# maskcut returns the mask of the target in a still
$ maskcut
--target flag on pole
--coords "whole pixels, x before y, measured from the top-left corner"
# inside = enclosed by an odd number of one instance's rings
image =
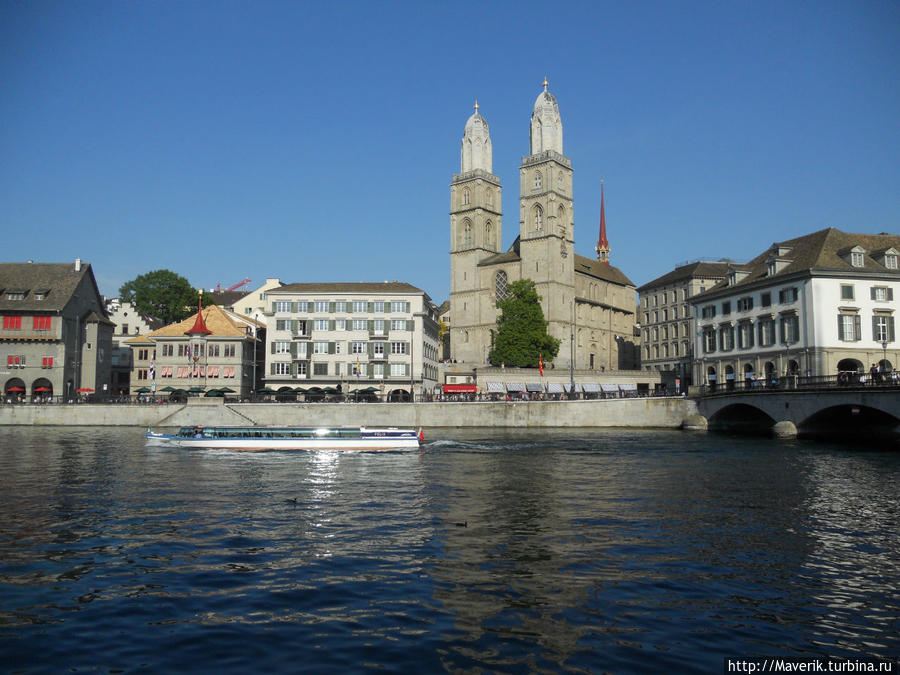
[[[360,371],[361,369],[359,357],[357,359],[356,370],[356,374],[358,380],[360,376]]]
[[[539,354],[539,371],[541,378],[543,375],[543,367],[542,354]]]

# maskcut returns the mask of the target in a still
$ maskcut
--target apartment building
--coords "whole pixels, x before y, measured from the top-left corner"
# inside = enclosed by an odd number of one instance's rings
[[[254,378],[262,375],[263,362],[264,324],[214,305],[204,308],[183,321],[168,325],[144,335],[134,336],[123,341],[133,351],[130,393],[170,394],[179,392],[201,395],[214,395],[219,392],[245,399],[258,388]]]
[[[694,336],[694,384],[731,387],[735,382],[761,380],[765,383],[786,376],[830,376],[865,373],[874,365],[884,371],[894,370],[899,359],[895,335],[896,294],[900,289],[900,270],[898,266],[900,235],[848,233],[831,228],[772,245],[745,265],[732,265],[721,283],[690,300],[696,324]]]
[[[265,384],[270,389],[276,391],[294,388],[328,387],[345,394],[353,390],[366,389],[387,400],[407,400],[412,392],[416,400],[432,395],[438,383],[438,363],[440,356],[439,326],[436,308],[423,290],[402,282],[379,283],[310,283],[290,284],[267,290]]]
[[[679,387],[686,387],[690,384],[693,353],[694,319],[688,299],[708,290],[725,278],[729,263],[725,261],[695,261],[677,267],[670,272],[638,288],[640,296],[641,346],[641,369],[665,373],[664,381],[676,379]]]
[[[0,361],[5,367],[0,373],[4,401],[29,400],[72,400],[81,395],[107,392],[109,387],[113,324],[107,317],[102,299],[90,264],[77,259],[73,263],[0,263],[0,314],[3,320],[0,335]]]

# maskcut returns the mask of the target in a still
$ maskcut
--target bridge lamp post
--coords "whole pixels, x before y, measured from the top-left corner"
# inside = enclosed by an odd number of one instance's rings
[[[886,378],[887,368],[887,359],[886,357],[888,341],[885,333],[882,340],[883,355],[882,366],[882,374],[883,378]]]

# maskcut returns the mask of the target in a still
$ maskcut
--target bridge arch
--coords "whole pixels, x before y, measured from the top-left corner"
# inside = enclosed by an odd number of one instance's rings
[[[708,421],[708,428],[711,430],[732,432],[746,434],[769,434],[777,421],[759,407],[742,402],[726,405],[711,415]]]
[[[799,435],[812,438],[838,438],[844,440],[858,440],[864,443],[873,440],[885,438],[894,438],[900,419],[890,413],[871,406],[848,403],[831,406],[821,409],[797,424]]]

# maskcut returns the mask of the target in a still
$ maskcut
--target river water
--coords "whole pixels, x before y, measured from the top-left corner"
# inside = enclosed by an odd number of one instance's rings
[[[141,429],[4,428],[0,431],[0,669],[18,672],[371,672],[722,672],[724,659],[763,655],[896,658],[900,649],[900,453],[800,441],[790,442],[666,431],[582,430],[558,432],[432,431],[423,452],[293,452],[252,453],[145,448]]]

